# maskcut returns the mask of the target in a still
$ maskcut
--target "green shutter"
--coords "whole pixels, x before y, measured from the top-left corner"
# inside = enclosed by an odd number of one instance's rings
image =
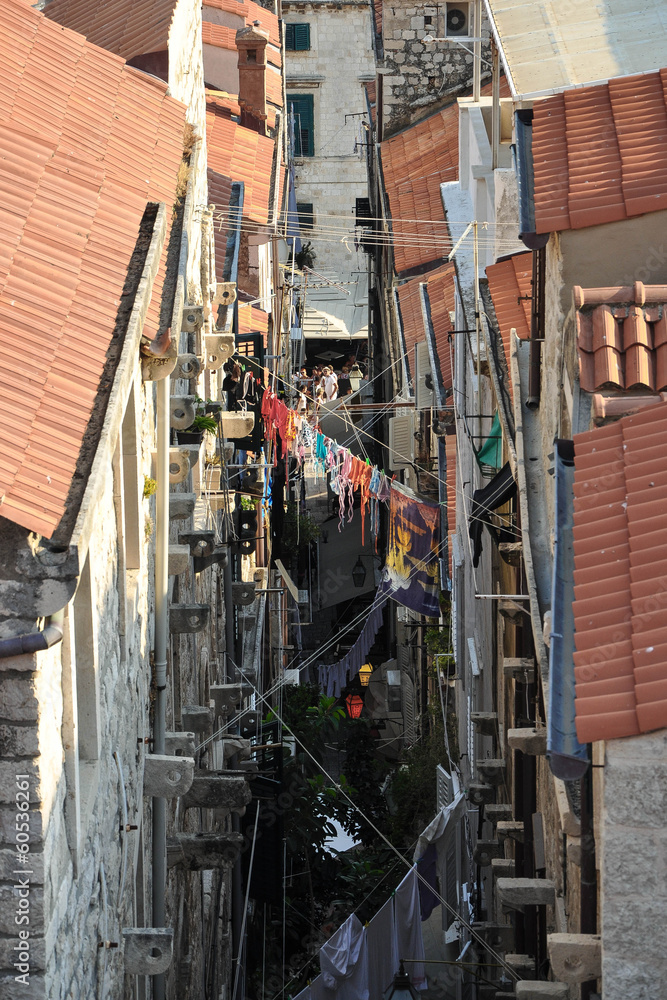
[[[306,231],[312,230],[314,221],[313,203],[297,203],[297,212],[299,223],[299,227],[302,234]]]
[[[285,46],[287,51],[305,51],[310,50],[310,26],[307,22],[300,24],[285,24]]]
[[[293,109],[295,120],[295,145],[294,154],[298,157],[307,157],[314,156],[314,127],[313,94],[287,94],[287,101],[288,115]]]

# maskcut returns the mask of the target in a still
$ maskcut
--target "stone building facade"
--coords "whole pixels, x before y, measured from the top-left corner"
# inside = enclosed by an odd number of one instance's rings
[[[374,79],[371,14],[368,4],[354,0],[341,5],[324,2],[283,3],[283,19],[287,42],[285,55],[286,71],[287,113],[292,103],[295,112],[297,137],[294,160],[297,203],[312,214],[313,233],[302,224],[302,240],[311,240],[316,254],[315,269],[339,282],[365,280],[366,258],[362,251],[354,249],[351,241],[343,242],[343,234],[352,232],[358,200],[367,198],[366,151],[369,133],[365,85]],[[289,47],[294,26],[302,27],[303,35],[297,37],[298,48]],[[324,312],[332,312],[322,298],[316,306]],[[359,298],[359,313],[366,313]]]
[[[464,39],[473,36],[474,3],[426,5],[393,2],[382,4],[381,15],[376,15],[376,49],[378,57],[378,72],[382,79],[378,95],[382,125],[382,138],[387,138],[452,100],[453,95],[457,95],[471,86],[473,71],[473,43]],[[490,53],[488,20],[484,11],[481,22],[483,43],[482,79],[489,76]],[[466,19],[459,30],[465,32],[460,43],[456,41],[456,35],[449,36],[448,23],[452,24],[452,15],[456,10]],[[424,43],[425,35],[437,40]]]

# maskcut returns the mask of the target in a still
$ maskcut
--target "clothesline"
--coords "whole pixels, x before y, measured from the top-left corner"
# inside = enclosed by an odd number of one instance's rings
[[[264,423],[266,441],[272,442],[275,459],[293,457],[300,466],[309,456],[314,464],[315,474],[330,475],[331,490],[339,497],[339,531],[354,518],[354,492],[359,489],[361,499],[362,547],[365,543],[366,510],[370,509],[370,525],[377,552],[377,542],[379,523],[379,503],[388,501],[392,479],[367,460],[363,460],[331,438],[322,434],[316,423],[312,424],[307,417],[288,407],[270,388],[263,394],[261,412]]]
[[[352,679],[357,676],[362,665],[365,661],[375,641],[376,636],[382,624],[382,616],[387,597],[375,602],[372,611],[355,643],[343,659],[333,665],[320,664],[318,668],[318,677],[321,690],[326,692],[327,696],[339,698],[343,690]]]

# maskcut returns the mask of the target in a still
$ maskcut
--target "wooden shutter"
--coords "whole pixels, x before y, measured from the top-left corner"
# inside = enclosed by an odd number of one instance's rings
[[[295,156],[299,157],[314,156],[314,125],[313,94],[287,94],[288,113],[293,110],[295,119]]]
[[[302,24],[285,24],[285,46],[287,51],[308,51],[310,48],[310,26],[307,22]]]

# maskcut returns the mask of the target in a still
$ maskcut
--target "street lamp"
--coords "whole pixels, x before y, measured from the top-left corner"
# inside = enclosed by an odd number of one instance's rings
[[[360,588],[364,586],[366,575],[366,570],[364,566],[360,554],[358,559],[351,572],[352,579],[355,587]]]
[[[348,373],[348,377],[353,394],[358,391],[361,385],[363,378],[363,374],[356,361]]]
[[[364,703],[362,697],[357,694],[348,694],[345,701],[349,717],[353,719],[357,719],[360,718]]]
[[[393,982],[384,993],[383,1000],[419,1000],[419,995],[411,984],[409,975],[405,972],[403,959],[400,959],[399,971],[395,976]]]
[[[364,663],[359,670],[359,677],[362,687],[368,687],[373,671],[373,666],[369,663]]]

